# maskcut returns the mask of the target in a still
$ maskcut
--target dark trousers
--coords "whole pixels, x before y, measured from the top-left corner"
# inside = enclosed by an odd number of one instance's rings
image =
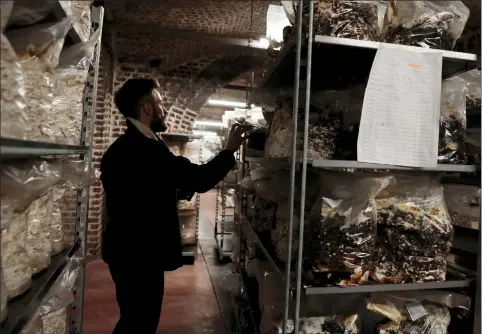
[[[158,326],[161,312],[164,292],[164,271],[154,269],[152,263],[140,266],[137,262],[134,266],[126,262],[121,264],[109,264],[110,272],[116,287],[116,296],[120,311],[120,318],[112,334],[155,334]]]

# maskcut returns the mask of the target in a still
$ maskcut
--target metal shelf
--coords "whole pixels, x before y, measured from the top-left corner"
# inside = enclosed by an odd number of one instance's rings
[[[442,74],[444,78],[452,76],[469,68],[469,64],[477,60],[476,55],[464,53],[385,43],[316,35],[313,44],[313,59],[322,59],[322,61],[314,61],[312,65],[312,73],[323,73],[323,76],[313,76],[311,80],[311,91],[334,89],[343,89],[350,85],[365,82],[369,75],[373,60],[379,47],[384,46],[404,51],[408,50],[422,52],[442,52],[443,62]],[[252,91],[250,103],[259,102],[263,93],[292,96],[293,92],[295,72],[295,43],[289,41],[282,49],[274,61],[268,68],[261,83]],[[356,54],[356,61],[353,61],[353,54]]]
[[[168,132],[164,132],[166,133],[161,133],[161,138],[171,141],[188,141],[196,139],[202,139],[203,137],[202,135],[188,134],[184,133]]]
[[[285,281],[285,275],[273,259],[271,255],[265,247],[254,230],[250,223],[246,217],[241,215],[241,223],[242,231],[245,235],[247,239],[255,243],[262,252],[276,273],[277,272]]]
[[[465,288],[470,286],[474,279],[466,278],[467,279],[451,280],[443,282],[416,283],[394,284],[371,284],[348,287],[305,287],[305,295],[349,294],[358,293],[389,292],[402,291],[425,290],[436,289],[444,289]]]
[[[343,168],[350,169],[367,169],[390,170],[400,170],[421,171],[444,172],[449,172],[472,173],[480,170],[480,166],[472,165],[461,165],[439,164],[434,168],[422,168],[398,166],[381,164],[366,163],[354,161],[342,160],[314,160],[309,164],[313,167],[320,168],[335,168],[339,169]],[[290,163],[290,159],[276,159],[253,157],[245,157],[246,161],[256,164],[266,164],[284,166],[289,167]]]
[[[14,139],[4,138],[0,138],[0,154],[2,159],[15,159],[29,157],[33,157],[53,155],[73,155],[84,154],[88,151],[88,147],[82,146],[67,145],[32,141]]]
[[[31,288],[23,295],[9,302],[7,306],[8,311],[6,320],[0,326],[2,334],[19,333],[23,327],[28,322],[30,317],[36,312],[42,301],[42,300],[47,294],[67,264],[70,259],[80,247],[80,240],[77,240],[73,247],[58,254],[52,257],[49,267],[42,273],[33,277]]]
[[[192,257],[196,258],[197,256],[197,245],[186,245],[181,248],[183,248],[182,252],[182,256],[185,257]]]
[[[461,165],[439,164],[434,168],[423,168],[409,167],[380,164],[366,163],[354,161],[336,160],[315,160],[311,163],[313,167],[324,168],[342,168],[365,169],[393,170],[401,170],[422,171],[445,172],[454,172],[469,173],[476,172],[479,167],[475,165]]]

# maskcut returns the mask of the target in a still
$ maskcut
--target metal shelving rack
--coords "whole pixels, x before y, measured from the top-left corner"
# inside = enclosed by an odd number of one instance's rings
[[[216,249],[219,261],[223,261],[231,257],[233,242],[232,236],[234,224],[234,208],[228,208],[226,202],[227,192],[228,188],[234,188],[234,185],[227,183],[225,179],[220,182],[216,195],[216,210],[214,234],[216,242]],[[228,214],[226,210],[233,211],[233,214]]]
[[[295,171],[301,170],[301,191],[299,221],[304,221],[306,179],[308,164],[315,168],[342,169],[399,170],[409,170],[420,171],[421,169],[362,163],[354,161],[319,160],[308,162],[307,149],[309,119],[310,97],[311,90],[336,89],[343,88],[343,84],[339,79],[344,76],[358,74],[368,76],[376,51],[383,43],[313,35],[313,2],[306,1],[309,8],[307,39],[303,32],[303,17],[301,9],[297,14],[296,43],[288,42],[279,53],[277,58],[268,69],[262,82],[252,93],[249,103],[258,102],[264,92],[277,92],[279,96],[293,96],[293,129],[298,128],[298,111],[303,110],[304,114],[303,127],[304,143],[302,157],[296,157],[297,130],[293,133],[291,159],[279,160],[242,156],[243,175],[247,175],[250,165],[255,166],[270,164],[290,166],[291,172],[289,202],[290,216],[288,234],[288,240],[293,240],[293,221],[295,194]],[[453,265],[448,268],[447,281],[443,282],[404,284],[372,284],[349,287],[306,287],[301,284],[304,232],[303,223],[299,228],[297,260],[297,268],[292,270],[290,261],[293,250],[290,242],[288,248],[286,265],[281,268],[259,238],[246,217],[246,198],[244,191],[240,190],[241,209],[236,214],[242,232],[241,241],[240,269],[244,270],[246,253],[246,240],[254,242],[273,268],[273,272],[278,273],[285,281],[284,296],[285,300],[283,334],[287,333],[286,325],[289,319],[294,319],[294,333],[298,333],[302,296],[311,295],[346,294],[352,293],[365,294],[376,292],[440,289],[463,289],[474,297],[475,311],[473,334],[480,334],[481,311],[480,306],[481,280],[481,245],[480,226],[478,232],[473,234],[477,246],[473,247],[478,254],[478,268],[476,273]],[[443,54],[443,78],[449,77],[469,68],[471,62],[476,61],[476,55],[448,51],[432,50]],[[480,170],[480,166],[468,165],[439,165],[435,168],[423,170],[429,172],[473,173]],[[401,50],[419,50],[418,48],[404,45],[390,45]],[[323,74],[323,79],[312,83],[311,72]],[[305,80],[300,80],[301,66],[306,70]],[[305,94],[304,106],[300,105],[300,94]],[[305,0],[298,0],[298,9]],[[290,307],[294,298],[294,310]],[[323,60],[313,62],[314,58]],[[355,54],[357,61],[353,62]]]
[[[7,318],[0,326],[1,334],[19,333],[39,307],[43,299],[47,294],[69,261],[76,253],[81,252],[84,257],[86,256],[86,242],[90,187],[85,187],[77,192],[77,205],[75,227],[75,240],[73,246],[56,255],[51,258],[51,263],[45,271],[33,277],[31,288],[23,295],[16,298],[8,303],[8,311]],[[79,156],[92,169],[92,142],[94,126],[101,43],[100,39],[95,47],[94,58],[90,71],[92,75],[88,75],[84,96],[81,139],[80,145],[68,145],[4,138],[0,138],[0,159],[6,164],[25,159],[46,156]],[[73,291],[75,299],[71,306],[69,333],[74,334],[82,334],[83,300],[85,277],[85,267],[82,266]],[[104,7],[91,7],[92,32],[103,27]],[[81,29],[78,25],[74,25],[68,34],[72,42],[76,43],[87,40],[80,33]],[[55,10],[56,19],[61,19],[66,16],[60,0]]]
[[[194,213],[196,216],[195,245],[184,245],[183,247],[182,254],[186,261],[192,263],[198,256],[199,223],[200,215],[200,197],[197,193]],[[201,164],[202,162],[203,140],[202,142],[203,137],[199,135],[171,132],[161,133],[162,138],[167,142],[176,143],[184,143],[191,142],[196,139],[200,140],[198,163]],[[193,212],[185,210],[187,211],[179,211],[179,215],[188,214],[193,214]]]

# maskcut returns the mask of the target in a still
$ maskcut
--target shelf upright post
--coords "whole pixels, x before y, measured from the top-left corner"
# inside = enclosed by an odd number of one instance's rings
[[[303,143],[302,169],[300,215],[299,240],[296,281],[296,291],[295,314],[295,324],[294,322],[295,333],[299,333],[299,319],[301,296],[301,280],[303,253],[304,225],[305,218],[306,184],[307,165],[308,155],[307,157],[308,143],[309,117],[310,105],[311,73],[312,62],[313,28],[314,4],[310,0],[309,5],[308,41],[307,44],[308,51],[307,55],[306,78],[306,87],[304,123],[304,128],[303,132],[304,136]]]
[[[200,206],[201,198],[200,193],[196,194],[196,235],[195,240],[196,244],[195,251],[195,259],[197,259],[199,250],[199,233],[200,213]],[[203,147],[204,141],[203,143],[203,138],[199,138],[199,164],[203,164],[202,159]]]
[[[481,281],[482,277],[481,276],[482,249],[482,207],[481,212],[479,218],[479,227],[478,234],[479,232],[478,245],[478,252],[477,275],[475,283],[476,284],[475,295],[474,321],[473,332],[475,334],[481,334],[482,330],[481,318],[482,318],[481,311],[482,313],[481,302],[482,285]]]
[[[82,124],[81,141],[80,145],[89,147],[87,152],[80,157],[86,162],[89,169],[92,169],[92,145],[95,120],[100,57],[101,50],[101,36],[95,46],[94,55],[94,60],[87,79],[86,87],[84,91],[83,116]],[[80,238],[81,242],[81,251],[84,258],[87,254],[87,228],[90,191],[90,187],[85,187],[77,191],[77,197],[75,229],[76,238]],[[73,289],[75,299],[71,306],[70,333],[75,334],[82,334],[83,308],[85,280],[85,264],[80,270],[79,277]],[[92,23],[91,32],[93,32],[100,28],[100,37],[102,34],[104,11],[102,6],[97,7],[91,6],[91,17]]]
[[[224,180],[222,181],[221,198],[221,231],[219,248],[221,260],[223,258],[224,248],[224,242],[225,224],[226,216],[225,218],[226,212],[226,181]]]
[[[285,277],[285,304],[282,334],[287,334],[287,328],[289,317],[290,293],[290,281],[291,267],[292,249],[294,205],[296,169],[297,139],[298,115],[300,83],[301,50],[302,40],[302,16],[303,0],[298,0],[297,24],[296,39],[297,37],[296,57],[294,87],[293,114],[293,129],[291,162],[290,175],[289,200],[289,217],[288,234],[287,239],[289,240],[288,244]]]

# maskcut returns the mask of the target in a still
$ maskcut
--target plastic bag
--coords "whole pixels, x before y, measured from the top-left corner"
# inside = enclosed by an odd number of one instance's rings
[[[465,82],[466,88],[466,110],[478,109],[479,111],[481,108],[481,73],[479,69],[475,69],[466,72],[456,76],[461,79]]]
[[[11,15],[13,6],[13,1],[9,1],[5,0],[0,2],[0,31],[2,34],[5,28],[6,27]]]
[[[448,328],[451,321],[451,309],[457,308],[466,310],[470,310],[471,299],[468,296],[447,291],[437,291],[422,291],[387,294],[378,294],[371,297],[368,302],[367,308],[372,311],[381,315],[388,319],[379,324],[377,330],[378,334],[396,333],[405,334],[448,334]],[[459,327],[457,332],[462,333],[468,333]]]
[[[29,206],[27,218],[28,231],[27,244],[26,248],[32,267],[32,273],[36,274],[47,268],[51,260],[51,252],[52,252],[50,240],[51,227],[50,222],[52,218],[52,194],[49,190],[49,192],[36,200]]]
[[[78,188],[90,185],[96,180],[94,171],[84,162],[79,160],[61,159],[36,159],[10,164],[6,164],[2,166],[0,182],[1,182],[1,196],[7,196],[14,201],[14,208],[19,210],[26,208],[34,200],[44,194],[55,185],[63,185],[74,188]]]
[[[220,283],[220,288],[225,291],[229,292],[235,296],[240,296],[244,291],[244,286],[242,276],[231,267],[230,268],[230,273],[223,277]]]
[[[53,12],[55,7],[56,3],[60,3],[65,9],[69,10],[69,1],[61,0],[63,1],[53,0],[15,0],[14,9],[11,17],[8,23],[9,26],[25,26],[32,25],[39,22],[43,20]]]
[[[450,78],[442,82],[440,121],[438,157],[438,163],[465,164],[467,161],[465,146],[465,140],[467,124],[466,113],[466,91],[464,82],[458,78]]]
[[[70,0],[70,4],[72,11],[72,19],[74,24],[78,24],[81,29],[82,34],[85,39],[90,38],[91,22],[91,12],[90,7],[93,1],[87,0]]]
[[[288,247],[290,241],[288,237],[289,221],[290,218],[289,213],[289,208],[288,203],[278,205],[278,209],[276,212],[276,221],[274,229],[271,230],[271,238],[274,248],[276,256],[281,262],[286,262],[288,258]],[[300,221],[298,215],[293,215],[293,237],[291,241],[292,246],[291,259],[292,260],[296,259],[297,257],[299,246],[299,231]]]
[[[357,323],[358,315],[353,315],[351,316],[338,316],[318,317],[300,318],[299,334],[328,333],[333,334],[356,334],[360,333],[361,329]],[[279,334],[283,333],[282,328],[282,320],[278,320],[276,324],[276,328],[268,332],[262,332],[262,334]],[[294,334],[294,321],[289,318],[287,325],[287,334]]]
[[[44,297],[40,306],[36,313],[30,321],[33,332],[21,333],[24,334],[35,334],[39,333],[48,334],[62,334],[66,332],[67,320],[67,311],[66,307],[72,303],[75,299],[72,290],[77,278],[78,272],[83,259],[77,255],[70,259],[68,263],[49,291],[49,293]]]
[[[47,23],[10,31],[6,34],[15,50],[21,59],[39,58],[43,66],[42,70],[51,70],[57,67],[59,63],[59,58],[68,32],[72,23],[71,18],[67,17],[60,21],[53,23]]]
[[[377,231],[377,214],[375,208],[375,196],[391,182],[392,178],[388,176],[372,177],[345,172],[326,172],[321,174],[320,183],[321,189],[309,219],[309,225],[305,247],[306,268],[312,268],[307,273],[307,277],[317,284],[323,284],[356,285],[367,281],[372,267],[372,255],[375,250],[375,242]]]
[[[19,333],[22,334],[43,334],[43,329],[42,320],[38,312],[32,316],[28,322],[22,329],[23,330]]]
[[[318,108],[312,104],[310,114],[308,140],[308,159],[328,159],[332,158],[336,148],[336,142],[341,132],[341,127],[342,113],[338,110],[327,105],[323,108]],[[293,125],[292,110],[292,99],[283,101],[282,108],[275,113],[272,122],[269,135],[266,141],[265,148],[265,157],[272,158],[291,158],[292,150]],[[303,139],[302,130],[304,115],[299,112],[299,128],[297,138],[297,157],[302,157],[302,147]]]
[[[415,282],[444,281],[446,276],[446,257],[449,253],[452,246],[453,234],[453,228],[446,208],[443,190],[437,179],[430,176],[401,175],[395,175],[396,183],[386,188],[376,197],[378,230],[376,252],[374,258],[373,278],[380,282],[396,283]]]
[[[19,60],[6,36],[1,33],[1,51],[0,55],[1,67],[1,78],[0,82],[1,90],[1,103],[0,107],[1,119],[1,129],[2,137],[7,138],[22,139],[26,139],[29,128],[28,123],[28,115],[27,100],[25,94],[25,83],[24,74]],[[2,6],[2,15],[4,14]]]
[[[320,0],[315,2],[314,7],[313,29],[315,34],[322,35],[345,38],[349,38],[361,40],[370,40],[374,41],[378,40],[380,35],[379,20],[379,10],[377,1],[355,1],[333,0]]]
[[[62,224],[62,215],[61,211],[62,200],[66,190],[65,188],[57,187],[52,188],[52,217],[50,223],[50,232],[51,254],[55,255],[63,251],[65,248],[64,236]]]
[[[32,270],[26,248],[28,231],[27,222],[27,217],[28,211],[15,212],[14,207],[11,200],[3,196],[0,202],[1,206],[2,235],[1,240],[1,265],[3,270],[5,289],[2,295],[6,295],[9,300],[21,295],[29,289],[31,285],[31,280]]]
[[[0,291],[3,293],[0,293],[0,323],[4,321],[6,319],[8,310],[7,307],[7,292],[6,294],[7,289],[4,281],[3,274],[3,266],[1,266],[0,269]]]
[[[181,212],[179,215],[179,220],[181,231],[181,235],[182,245],[195,245],[196,243],[197,218],[197,213],[188,213],[190,212],[185,213]]]
[[[428,48],[447,50],[453,50],[457,39],[461,36],[471,11],[464,5],[462,1],[407,1],[395,0],[390,2],[385,17],[385,25],[382,40],[389,43],[417,46]]]
[[[178,210],[181,211],[189,211],[196,210],[197,198],[198,195],[197,194],[193,194],[195,195],[189,200],[179,200],[178,206]]]
[[[453,225],[475,229],[479,229],[480,211],[480,200],[481,192],[480,187],[475,186],[451,184],[444,184],[444,194],[447,206]]]

